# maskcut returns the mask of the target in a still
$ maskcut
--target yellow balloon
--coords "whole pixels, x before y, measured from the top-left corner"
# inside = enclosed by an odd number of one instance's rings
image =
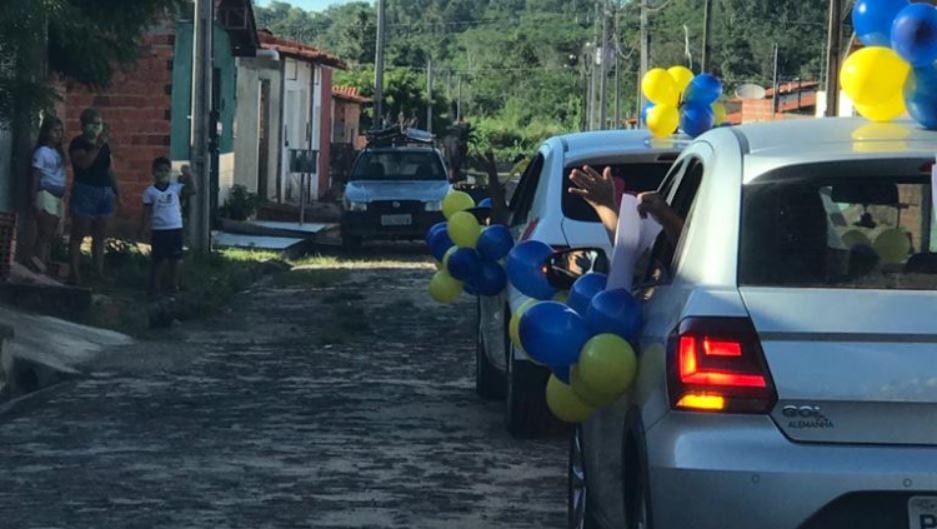
[[[688,68],[684,66],[673,66],[666,71],[670,74],[673,79],[674,79],[678,95],[682,97],[687,88],[696,75]]]
[[[520,321],[525,312],[539,301],[535,299],[530,299],[521,304],[520,306],[512,315],[509,324],[509,336],[512,343],[518,350],[527,352],[522,348],[519,331]]]
[[[432,278],[429,285],[429,291],[432,298],[436,301],[443,304],[450,304],[463,292],[463,283],[453,278],[444,270],[439,270]]]
[[[870,106],[856,105],[856,108],[860,115],[872,121],[879,123],[883,123],[891,121],[903,115],[907,112],[903,93],[899,93],[886,103],[874,106]]]
[[[842,240],[848,249],[860,245],[864,245],[872,247],[872,243],[868,236],[858,229],[853,229],[846,232],[842,236]]]
[[[565,304],[568,300],[569,296],[569,291],[558,291],[553,297],[553,301]]]
[[[585,421],[594,413],[594,408],[585,403],[575,394],[570,386],[562,382],[556,376],[551,375],[546,388],[546,401],[549,408],[555,417],[561,421],[568,423],[580,423]]]
[[[714,122],[716,126],[726,123],[727,119],[727,111],[724,103],[717,102],[712,104],[712,109],[714,113],[715,118]]]
[[[897,228],[892,228],[881,232],[876,239],[873,246],[875,250],[883,261],[889,263],[902,263],[907,260],[911,251],[911,243],[904,230]]]
[[[577,366],[582,382],[594,392],[605,395],[619,395],[630,389],[637,373],[637,360],[634,350],[626,340],[614,334],[600,334],[589,340],[583,348]]]
[[[647,112],[647,124],[648,128],[655,137],[661,138],[670,136],[677,130],[680,120],[679,110],[675,106],[665,105],[656,105]]]
[[[583,383],[581,376],[579,372],[578,365],[572,365],[570,373],[570,384],[575,394],[585,403],[595,408],[601,408],[611,403],[618,398],[614,395],[606,395],[595,391]]]
[[[893,49],[882,47],[867,47],[859,50],[848,57],[844,63],[841,72],[841,86],[853,101],[858,105],[865,107],[873,107],[888,104],[901,93],[911,70],[910,64],[905,61]]]
[[[657,105],[667,105],[675,107],[679,104],[679,93],[677,89],[677,84],[673,77],[665,70],[661,68],[656,68],[647,72],[642,81],[642,90],[646,98]]]
[[[450,238],[456,246],[464,248],[475,248],[481,233],[481,227],[475,216],[470,213],[463,211],[454,213],[449,219],[448,226],[448,233]]]
[[[434,259],[434,264],[437,270],[442,270],[443,266],[443,265],[444,264],[439,261],[435,261]]]
[[[475,207],[475,202],[469,194],[459,191],[452,191],[447,195],[443,201],[443,213],[446,218],[449,219],[457,212],[464,211]]]

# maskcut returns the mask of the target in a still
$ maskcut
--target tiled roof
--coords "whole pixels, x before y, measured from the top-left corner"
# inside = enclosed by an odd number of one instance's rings
[[[258,34],[262,47],[266,49],[272,49],[283,55],[306,61],[334,67],[340,69],[347,69],[347,64],[335,55],[326,50],[291,40],[275,36],[268,30],[259,30]]]
[[[332,88],[333,97],[355,103],[363,104],[370,103],[372,99],[360,95],[358,87],[337,85]]]

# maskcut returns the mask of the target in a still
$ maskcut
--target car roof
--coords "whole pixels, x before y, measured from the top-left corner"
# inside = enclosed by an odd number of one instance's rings
[[[911,120],[903,120],[887,123],[874,123],[862,118],[821,118],[760,123],[743,125],[709,134],[727,134],[729,130],[735,134],[745,156],[746,180],[775,168],[803,163],[849,160],[902,158],[933,158],[937,150],[937,132],[925,130]],[[713,136],[715,146],[722,143]]]
[[[631,153],[678,153],[689,144],[689,138],[681,136],[661,139],[655,138],[645,129],[634,129],[630,130],[610,130],[575,133],[557,136],[550,139],[546,143],[555,149],[561,149],[566,153],[566,157],[591,157],[612,156]]]
[[[362,153],[428,153],[438,152],[438,149],[428,145],[426,146],[412,146],[390,147],[381,147],[367,148],[362,151]]]

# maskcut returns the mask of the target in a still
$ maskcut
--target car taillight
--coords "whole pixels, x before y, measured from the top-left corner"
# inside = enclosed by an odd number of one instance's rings
[[[670,339],[668,350],[668,389],[672,408],[680,410],[740,413],[769,413],[777,400],[777,394],[755,328],[748,318],[689,318],[683,321]]]

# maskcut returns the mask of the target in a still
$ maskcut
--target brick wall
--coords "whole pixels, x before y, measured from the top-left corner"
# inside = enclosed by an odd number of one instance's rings
[[[122,208],[118,220],[126,222],[138,220],[142,207],[140,198],[145,188],[152,183],[151,161],[158,156],[169,156],[170,138],[172,64],[175,38],[174,30],[166,28],[146,36],[143,52],[135,65],[115,71],[111,85],[107,88],[97,89],[79,85],[66,85],[64,112],[66,127],[66,143],[81,133],[79,116],[84,109],[92,106],[98,109],[110,127],[110,145],[113,153],[114,169],[121,190]]]

